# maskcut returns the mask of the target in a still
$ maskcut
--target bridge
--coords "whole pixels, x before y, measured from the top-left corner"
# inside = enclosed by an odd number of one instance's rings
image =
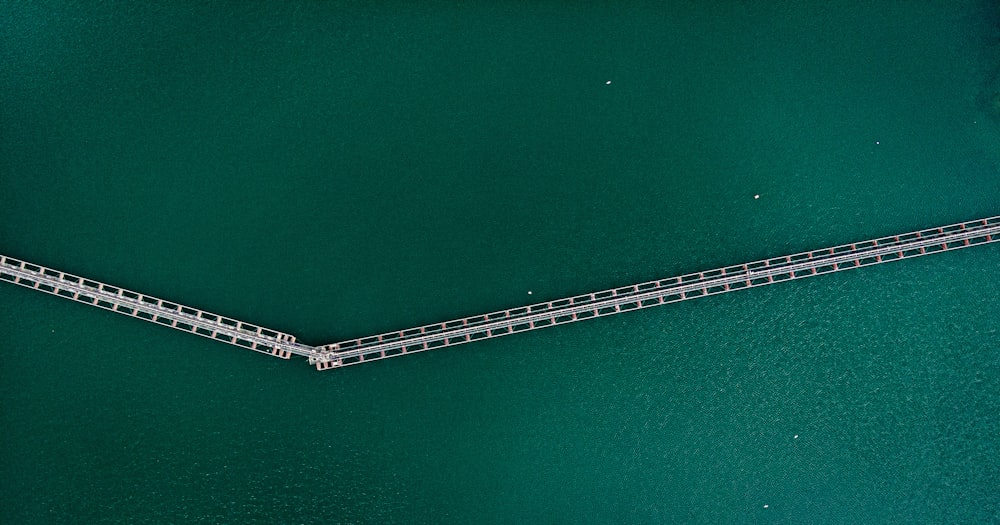
[[[655,306],[910,258],[1000,241],[1000,215],[976,220],[720,268],[550,301],[315,347],[299,343],[292,335],[55,270],[0,254],[0,280],[23,286],[252,350],[287,359],[294,355],[306,357],[320,371],[487,339]]]
[[[316,353],[312,347],[297,343],[294,336],[143,294],[80,277],[5,256],[0,255],[0,280],[6,281],[76,301],[188,332],[289,360],[292,355],[311,357]]]

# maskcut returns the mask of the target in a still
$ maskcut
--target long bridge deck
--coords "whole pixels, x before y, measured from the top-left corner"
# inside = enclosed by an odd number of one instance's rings
[[[321,355],[313,360],[320,370],[365,362],[532,330],[562,324],[737,290],[846,270],[993,242],[1000,240],[1000,216],[983,219],[784,256],[653,281],[424,326],[355,339],[319,347]]]
[[[294,355],[312,357],[315,353],[312,347],[297,343],[294,336],[183,305],[44,267],[10,257],[0,255],[0,280],[6,281],[83,303],[188,332],[256,351],[287,359]]]
[[[319,371],[450,346],[712,295],[990,243],[1000,241],[1000,216],[987,218],[720,268],[433,324],[315,347],[301,344],[291,335],[19,260],[0,255],[0,279],[9,282],[256,351],[287,359],[294,355],[305,356]]]

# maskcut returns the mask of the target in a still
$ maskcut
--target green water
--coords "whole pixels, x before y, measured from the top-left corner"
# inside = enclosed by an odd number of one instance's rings
[[[314,345],[657,278],[1000,213],[1000,116],[990,98],[1000,87],[1000,8],[989,2],[781,2],[565,3],[239,2],[2,2],[0,16],[0,252],[288,332]],[[0,285],[0,523],[980,523],[1000,520],[1000,307],[998,244],[658,308],[330,372],[272,358],[5,284]]]

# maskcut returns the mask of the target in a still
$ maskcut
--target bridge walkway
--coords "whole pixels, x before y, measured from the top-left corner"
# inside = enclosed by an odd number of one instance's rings
[[[325,345],[317,348],[320,353],[309,360],[323,370],[460,344],[644,308],[775,283],[841,271],[993,242],[1000,240],[1000,216],[950,225],[731,266],[505,310]]]
[[[188,332],[263,353],[286,359],[294,355],[312,357],[315,353],[312,347],[297,343],[294,336],[140,293],[62,272],[13,258],[0,255],[0,279],[9,282],[108,310]]]
[[[305,357],[320,370],[340,367],[491,338],[722,293],[990,243],[1000,241],[1000,216],[757,261],[551,301],[315,347],[299,343],[292,335],[16,259],[0,255],[0,280],[8,282],[285,359],[295,355]]]

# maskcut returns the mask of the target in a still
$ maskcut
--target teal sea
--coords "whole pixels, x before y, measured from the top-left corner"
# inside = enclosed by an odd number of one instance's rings
[[[1000,214],[1000,6],[993,1],[349,2],[0,0],[0,253],[288,332],[311,344],[320,344],[767,257]],[[325,372],[2,283],[0,301],[0,523],[1000,523],[1000,244],[993,244]]]

